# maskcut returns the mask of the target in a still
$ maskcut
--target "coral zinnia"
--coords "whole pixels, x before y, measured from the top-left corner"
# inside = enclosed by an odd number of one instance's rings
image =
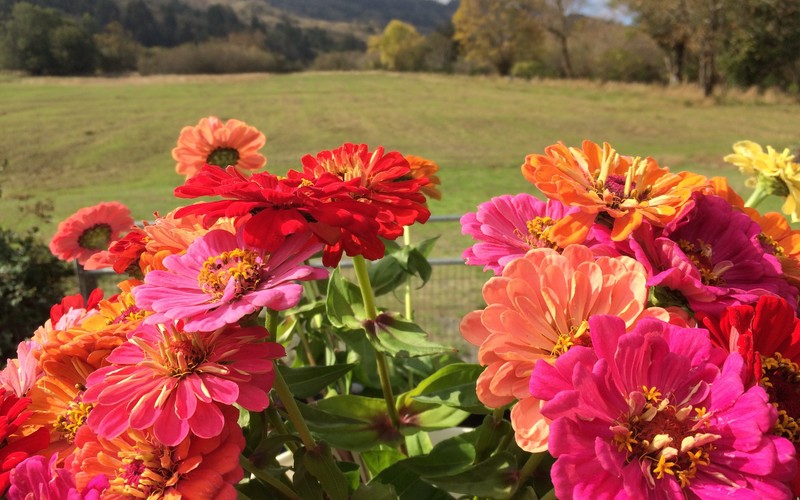
[[[778,417],[762,388],[755,386],[745,389],[742,382],[743,360],[737,353],[728,355],[721,370],[715,362],[714,349],[705,330],[681,328],[656,320],[642,320],[628,335],[623,320],[612,316],[599,316],[588,320],[593,348],[575,347],[552,364],[538,362],[531,378],[531,393],[546,402],[540,412],[552,420],[549,451],[557,459],[550,472],[558,498],[789,498],[789,491],[784,482],[794,477],[796,467],[793,447],[788,440],[769,434]]]
[[[77,487],[85,489],[92,479],[100,475],[110,478],[110,485],[103,498],[120,499],[137,498],[160,499],[210,499],[233,500],[238,498],[234,485],[242,479],[243,473],[238,457],[244,448],[245,442],[242,432],[237,423],[238,411],[231,407],[223,407],[222,412],[223,423],[218,435],[210,438],[187,437],[174,446],[167,446],[150,433],[129,429],[116,438],[106,439],[89,432],[80,432],[76,440],[78,448],[67,464],[74,474]]]
[[[516,258],[523,256],[529,249],[546,247],[555,249],[559,247],[550,236],[550,228],[569,213],[580,212],[578,207],[568,208],[556,200],[541,201],[529,194],[522,193],[514,196],[508,195],[499,196],[479,205],[477,212],[470,212],[461,217],[462,233],[473,237],[477,242],[463,252],[463,257],[468,265],[484,265],[484,271],[491,270],[498,275],[507,263]],[[606,227],[596,225],[590,231],[589,242],[582,242],[591,247],[597,239],[610,241]]]
[[[119,238],[123,231],[129,230],[135,225],[129,210],[125,205],[117,202],[104,202],[91,207],[82,208],[59,224],[57,231],[49,245],[51,252],[60,259],[70,261],[77,259],[78,263],[82,265],[96,252],[107,249],[111,241]]]
[[[530,374],[539,360],[551,362],[574,346],[589,344],[587,319],[596,314],[614,314],[621,318],[629,328],[642,315],[653,315],[669,320],[669,314],[661,308],[644,309],[647,303],[646,272],[642,265],[628,257],[595,257],[587,247],[571,244],[561,254],[549,248],[533,249],[521,258],[511,261],[500,276],[491,278],[484,286],[483,293],[487,305],[485,309],[468,313],[461,322],[461,332],[466,340],[479,347],[478,361],[487,367],[477,381],[477,394],[482,402],[491,408],[499,408],[518,399],[522,401],[511,412],[519,446],[529,451],[540,451],[546,447],[547,433],[546,423],[542,422],[534,428],[517,424],[517,419],[538,408],[538,401],[531,399],[529,389]]]
[[[288,236],[282,246],[271,254],[246,244],[241,230],[237,236],[225,230],[216,230],[208,233],[191,244],[185,254],[169,256],[162,261],[167,271],[154,270],[147,274],[144,285],[134,288],[132,292],[139,307],[154,311],[145,321],[151,324],[185,319],[184,328],[189,331],[209,331],[234,323],[243,317],[266,307],[276,310],[284,310],[297,304],[302,295],[302,286],[294,280],[313,280],[327,278],[327,270],[301,264],[322,248],[308,233]]]
[[[195,127],[187,126],[181,130],[177,145],[172,151],[173,158],[177,161],[176,172],[189,178],[197,174],[205,164],[213,165],[224,168],[230,165],[248,171],[260,169],[266,164],[266,158],[258,152],[264,145],[267,138],[256,129],[239,120],[231,119],[223,123],[219,118],[212,116],[201,119]]]
[[[712,341],[729,352],[736,352],[743,356],[749,372],[745,380],[746,386],[761,385],[766,390],[770,403],[778,409],[778,420],[772,432],[791,440],[800,457],[800,321],[795,315],[794,308],[781,298],[772,296],[761,296],[754,305],[744,305],[727,308],[719,320],[701,314],[703,324],[710,330]],[[792,485],[795,495],[800,495],[800,477],[795,477]]]
[[[169,446],[176,446],[190,433],[205,438],[217,437],[223,429],[224,421],[220,406],[236,403],[249,410],[260,411],[269,405],[268,392],[271,388],[274,375],[272,360],[285,355],[284,348],[279,344],[263,341],[267,334],[265,328],[232,326],[207,333],[185,332],[179,324],[174,326],[160,325],[154,326],[146,325],[129,335],[128,342],[114,350],[107,359],[112,365],[99,369],[89,376],[83,401],[95,405],[88,417],[88,425],[104,438],[118,437],[127,427],[143,430],[153,427],[153,433],[160,442]]]
[[[441,200],[441,193],[437,187],[441,182],[438,176],[434,175],[439,171],[439,166],[434,162],[426,158],[413,155],[406,155],[405,157],[409,164],[411,170],[409,175],[413,178],[423,178],[427,179],[427,183],[421,186],[420,191],[428,197],[438,200]]]
[[[583,141],[583,149],[569,148],[561,143],[547,147],[544,155],[529,155],[522,167],[522,174],[549,198],[560,201],[569,207],[578,205],[582,209],[580,213],[570,215],[551,229],[551,235],[562,245],[581,242],[597,216],[602,215],[610,218],[613,223],[611,236],[616,241],[625,240],[645,219],[658,227],[663,227],[677,215],[693,191],[705,187],[705,177],[684,172],[676,174],[670,173],[668,169],[662,168],[650,157],[643,160],[621,156],[607,143],[601,148],[591,141]],[[581,230],[574,231],[576,221]]]

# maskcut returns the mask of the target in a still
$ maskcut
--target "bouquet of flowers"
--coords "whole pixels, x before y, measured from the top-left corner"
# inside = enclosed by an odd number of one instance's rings
[[[527,194],[496,197],[462,218],[463,231],[477,241],[464,255],[466,262],[495,272],[482,289],[487,306],[462,318],[461,335],[478,348],[478,365],[462,361],[452,348],[430,341],[408,306],[403,314],[378,308],[376,296],[407,287],[411,276],[427,281],[433,272],[426,258],[433,241],[402,245],[393,242],[430,216],[426,197],[439,197],[433,161],[354,143],[301,158],[301,167],[281,177],[262,170],[264,135],[241,121],[210,117],[183,129],[173,155],[186,182],[174,190],[176,198],[203,199],[137,226],[121,203],[105,203],[82,210],[62,223],[50,246],[54,254],[90,269],[110,268],[126,277],[109,299],[100,291],[65,298],[0,373],[0,415],[5,423],[0,451],[0,488],[11,498],[287,498],[291,499],[498,498],[790,497],[798,492],[796,445],[800,439],[800,327],[797,319],[800,237],[781,214],[760,215],[753,207],[771,193],[788,197],[783,209],[796,217],[793,157],[741,142],[728,159],[759,179],[747,204],[722,179],[668,171],[653,160],[621,156],[610,146],[585,142],[580,149],[558,144],[526,159],[521,172],[548,198],[545,202]],[[344,255],[352,260],[354,282],[340,269]]]

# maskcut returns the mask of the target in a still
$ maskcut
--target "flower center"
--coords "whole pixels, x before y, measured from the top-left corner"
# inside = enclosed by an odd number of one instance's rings
[[[80,395],[70,403],[67,410],[61,415],[59,415],[53,425],[55,429],[64,439],[70,443],[74,442],[75,435],[80,428],[86,421],[90,412],[94,405],[80,401]]]
[[[712,260],[713,252],[711,245],[699,239],[694,243],[682,239],[678,241],[679,247],[694,265],[700,274],[702,284],[710,286],[715,286],[724,285],[725,281],[722,274],[733,266],[733,263],[729,261],[722,261],[714,264]]]
[[[778,409],[778,418],[774,430],[775,434],[791,440],[796,446],[800,446],[800,366],[788,359],[783,358],[780,353],[776,353],[771,357],[762,356],[762,376],[761,383],[769,397],[769,401]]]
[[[613,441],[619,452],[626,452],[626,464],[637,460],[646,462],[655,479],[662,479],[666,475],[673,476],[682,488],[688,487],[700,468],[710,464],[710,453],[714,448],[712,443],[718,439],[718,435],[701,432],[708,418],[705,408],[693,408],[689,406],[679,408],[669,402],[656,387],[642,386],[642,392],[631,394],[630,408],[641,408],[629,415],[623,415],[618,424],[610,427],[614,434]]]
[[[785,256],[785,251],[773,238],[766,234],[762,232],[757,237],[758,240],[764,248],[764,250],[770,253],[775,256],[780,257]]]
[[[192,373],[203,363],[206,361],[206,353],[201,346],[196,343],[190,338],[183,336],[180,339],[173,339],[163,347],[167,366],[171,376],[180,378]]]
[[[591,337],[588,335],[589,331],[588,323],[585,319],[580,325],[570,327],[569,332],[560,334],[551,352],[552,358],[557,358],[568,351],[572,347],[577,345],[586,346],[591,346]]]
[[[78,243],[81,248],[93,250],[104,250],[108,248],[111,238],[112,228],[107,224],[97,224],[85,230],[78,239]]]
[[[110,322],[110,324],[118,324],[126,322],[132,322],[137,321],[145,317],[145,311],[141,309],[134,304],[121,311],[119,315]]]
[[[198,276],[198,284],[204,292],[212,296],[214,301],[221,300],[232,279],[234,283],[234,294],[233,299],[238,299],[243,295],[256,289],[261,280],[262,259],[255,251],[244,249],[235,249],[216,256],[209,257],[204,264]]]
[[[528,233],[524,235],[519,230],[515,230],[517,236],[531,248],[541,248],[545,247],[555,249],[559,248],[555,242],[549,238],[548,233],[549,228],[555,224],[555,220],[547,216],[541,217],[538,216],[526,223]]]
[[[621,175],[612,174],[607,176],[604,186],[604,188],[613,194],[617,199],[618,197],[621,201],[629,196],[625,192],[626,177]],[[635,183],[632,183],[632,188],[635,188]]]
[[[217,148],[209,154],[206,160],[206,164],[215,165],[224,168],[230,165],[236,165],[240,157],[238,150],[231,148]]]
[[[111,482],[110,491],[124,495],[128,498],[162,498],[164,489],[170,481],[175,479],[173,470],[175,466],[168,450],[164,449],[162,454],[158,454],[158,448],[152,452],[146,452],[140,449],[120,451],[118,456],[122,464],[118,470],[117,475]]]

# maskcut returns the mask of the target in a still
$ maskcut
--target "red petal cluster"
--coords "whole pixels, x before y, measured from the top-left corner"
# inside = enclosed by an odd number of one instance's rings
[[[10,472],[18,464],[30,456],[47,447],[49,443],[49,429],[41,428],[32,433],[25,436],[14,435],[19,428],[32,414],[27,408],[31,402],[30,398],[20,398],[0,387],[0,440],[0,490],[0,495],[6,492],[10,484]]]

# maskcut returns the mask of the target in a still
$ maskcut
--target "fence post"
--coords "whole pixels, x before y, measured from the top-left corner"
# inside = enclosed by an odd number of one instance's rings
[[[86,272],[82,265],[81,265],[76,261],[75,265],[76,267],[76,276],[78,281],[80,293],[84,299],[84,301],[88,301],[89,294],[97,287],[97,274]]]

